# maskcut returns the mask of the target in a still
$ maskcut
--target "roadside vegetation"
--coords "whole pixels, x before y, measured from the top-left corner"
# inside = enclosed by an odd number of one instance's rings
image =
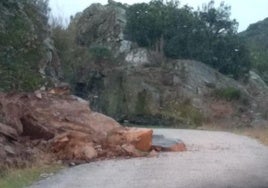
[[[266,19],[250,25],[247,30],[239,34],[246,42],[248,50],[249,48],[251,63],[252,61],[252,66],[256,72],[260,75],[265,82],[268,83],[268,31],[268,18],[266,18]]]
[[[263,144],[267,146],[268,146],[268,127],[263,127],[255,128],[251,127],[245,128],[224,128],[217,126],[219,125],[210,124],[206,124],[201,127],[197,128],[203,130],[220,131],[224,131],[233,133],[250,137],[257,140],[258,141]]]
[[[0,187],[3,188],[23,188],[30,185],[34,182],[42,178],[44,178],[50,175],[52,175],[56,172],[63,168],[63,166],[59,165],[53,165],[49,166],[35,166],[22,169],[16,169],[12,168],[0,173]]]
[[[0,1],[0,18],[1,16],[0,25],[0,78],[1,76],[0,85],[0,91],[32,91],[39,87],[44,82],[38,71],[38,63],[43,56],[45,50],[43,47],[43,41],[48,35],[47,15],[49,11],[48,4],[48,0],[36,0],[32,1],[28,0],[24,0],[20,1]]]
[[[222,99],[226,100],[227,101],[239,100],[241,97],[241,91],[238,89],[232,87],[228,87],[226,88],[216,89],[212,94],[215,98]]]
[[[234,132],[238,134],[240,134],[251,137],[252,138],[256,139],[261,142],[261,143],[267,145],[268,147],[268,128],[245,128],[243,129],[235,130]]]

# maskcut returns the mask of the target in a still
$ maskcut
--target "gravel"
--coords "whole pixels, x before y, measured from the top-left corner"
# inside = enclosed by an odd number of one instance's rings
[[[168,129],[154,129],[154,134],[161,134],[168,138],[177,139],[181,139],[186,144],[188,151],[179,153],[161,153],[158,157],[148,158],[123,159],[102,161],[86,164],[63,170],[56,175],[40,181],[33,184],[30,188],[144,188],[226,188],[268,188],[268,147],[261,144],[256,140],[243,136],[239,136],[231,133],[211,131],[188,130]]]

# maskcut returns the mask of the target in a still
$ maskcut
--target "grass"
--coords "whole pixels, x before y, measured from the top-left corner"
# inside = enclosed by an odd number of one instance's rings
[[[58,171],[64,167],[60,165],[52,165],[50,166],[37,166],[29,168],[21,169],[8,169],[6,173],[1,175],[0,178],[0,187],[3,188],[23,188],[32,184],[33,182],[38,180],[41,179],[40,175],[45,173],[49,174],[50,173],[54,173]]]
[[[166,107],[164,111],[162,111],[162,114],[164,118],[169,119],[173,119],[177,121],[178,122],[180,122],[185,125],[189,128],[196,128],[199,126],[201,126],[203,121],[204,121],[204,117],[202,113],[196,108],[193,106],[190,99],[187,98],[181,101],[170,101],[170,102]],[[176,128],[176,126],[173,127]]]
[[[247,129],[243,129],[235,131],[235,133],[240,134],[251,137],[258,140],[262,143],[268,146],[268,128],[254,128],[256,129],[250,128],[245,128]]]
[[[224,131],[234,133],[240,135],[242,135],[250,137],[257,140],[263,144],[268,146],[268,128],[263,127],[257,128],[222,128],[216,125],[205,125],[199,128],[200,129],[205,130],[220,131]]]
[[[226,88],[217,89],[213,92],[213,96],[217,97],[215,98],[223,99],[228,101],[239,100],[241,97],[241,91],[238,89],[232,87],[228,87]]]

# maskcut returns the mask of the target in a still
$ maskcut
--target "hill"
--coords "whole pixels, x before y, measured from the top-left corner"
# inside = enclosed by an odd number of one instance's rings
[[[112,1],[106,5],[94,4],[75,16],[67,29],[57,24],[52,25],[52,32],[49,31],[47,12],[48,8],[45,0],[15,2],[10,0],[0,3],[1,15],[0,47],[1,69],[0,91],[33,91],[40,88],[46,88],[62,79],[61,69],[63,69],[65,82],[70,83],[73,93],[90,101],[91,106],[94,110],[113,117],[120,122],[147,125],[156,125],[184,127],[195,127],[200,126],[204,123],[212,123],[234,127],[259,125],[264,123],[268,116],[267,107],[267,86],[257,74],[249,70],[246,51],[236,31],[236,22],[229,18],[229,7],[222,4],[217,9],[211,1],[203,11],[194,12],[188,7],[179,7],[174,2],[166,3],[156,0],[147,4],[125,5]],[[169,19],[174,14],[175,18],[168,25],[161,21],[165,14]],[[142,16],[140,20],[134,19],[138,8]],[[143,15],[148,13],[149,17]],[[150,36],[154,32],[154,37]]]
[[[253,66],[258,72],[267,84],[268,82],[268,18],[266,18],[266,19],[250,25],[247,29],[247,30],[239,34],[246,40],[250,53],[251,61]]]
[[[130,40],[129,33],[125,30],[127,26],[127,14],[128,6],[110,1],[109,5],[94,4],[75,16],[67,30],[55,27],[53,33],[56,47],[60,50],[60,56],[62,60],[66,79],[71,85],[75,94],[90,101],[91,107],[95,110],[111,116],[123,123],[147,125],[156,125],[184,127],[195,127],[207,123],[214,123],[218,125],[233,127],[240,127],[261,125],[267,116],[267,86],[256,73],[250,70],[248,80],[235,80],[221,73],[208,63],[189,59],[176,59],[165,56],[160,51],[150,47],[140,45],[134,40]],[[236,63],[235,58],[229,62]]]

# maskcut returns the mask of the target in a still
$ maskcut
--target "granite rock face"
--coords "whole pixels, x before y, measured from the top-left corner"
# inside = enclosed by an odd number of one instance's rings
[[[76,38],[79,45],[86,46],[103,46],[107,47],[118,55],[121,52],[129,51],[131,47],[131,43],[125,40],[124,33],[124,28],[126,24],[126,15],[125,17],[126,11],[124,5],[118,6],[116,2],[111,2],[107,5],[93,4],[75,17],[73,23],[76,29]]]
[[[111,58],[100,61],[90,61],[90,66],[85,56],[83,71],[83,74],[76,75],[76,80],[74,80],[73,87],[76,94],[90,101],[91,108],[110,116],[121,122],[125,122],[144,125],[171,125],[179,127],[194,127],[202,125],[205,122],[226,125],[232,127],[251,126],[257,121],[267,118],[267,109],[264,104],[267,104],[267,87],[263,81],[251,72],[249,76],[249,82],[235,80],[200,62],[192,60],[171,60],[164,57],[149,49],[138,47],[138,45],[128,40],[128,36],[124,31],[126,23],[126,10],[127,6],[109,0],[108,5],[94,4],[75,16],[70,25],[71,28],[76,28],[75,36],[80,47],[89,50],[93,48],[100,47],[110,51]],[[241,95],[240,99],[232,101],[224,99],[219,99],[214,96],[215,92],[231,89],[230,88],[238,91]]]

